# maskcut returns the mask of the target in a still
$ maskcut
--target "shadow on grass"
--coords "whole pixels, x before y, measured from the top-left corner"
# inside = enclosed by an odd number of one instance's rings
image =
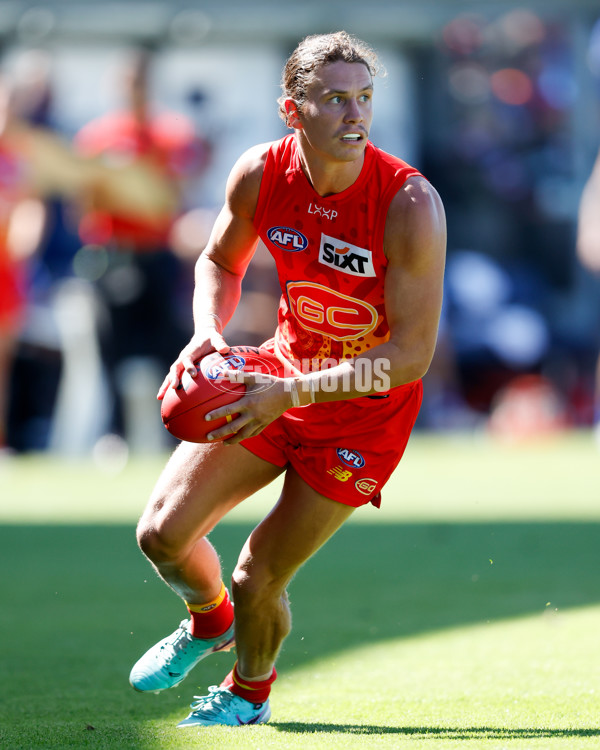
[[[417,739],[429,738],[434,739],[461,740],[486,739],[550,739],[576,737],[589,737],[600,736],[600,728],[578,729],[520,728],[492,727],[421,727],[327,724],[323,723],[307,724],[296,722],[270,722],[269,726],[279,731],[300,734],[308,733],[313,734],[333,734],[337,733],[359,735],[402,735]]]
[[[386,526],[350,525],[343,529],[299,572],[290,589],[294,619],[294,629],[281,656],[282,666],[292,666],[333,652],[370,643],[473,623],[493,621],[552,610],[589,605],[600,601],[600,523],[485,523],[481,524],[413,524]]]
[[[182,687],[157,696],[135,694],[128,685],[129,668],[142,652],[160,637],[173,630],[185,613],[180,602],[157,578],[136,547],[133,526],[0,526],[0,563],[2,567],[0,621],[0,726],[16,740],[15,747],[33,746],[26,732],[29,723],[49,727],[46,747],[67,747],[64,738],[76,728],[129,726],[170,716],[182,717],[196,686],[192,678]],[[600,600],[600,523],[416,523],[388,525],[351,524],[344,528],[299,572],[289,588],[295,625],[278,663],[282,672],[360,645],[446,628],[543,612],[548,603],[559,609],[595,604]],[[480,728],[464,729],[291,724],[273,724],[282,731],[421,734],[437,737],[543,737],[596,735],[597,729],[565,730]],[[222,557],[227,580],[251,525],[225,523],[210,535]],[[231,665],[232,656],[217,654],[202,666],[202,689],[219,682]],[[150,746],[140,739],[139,747]]]

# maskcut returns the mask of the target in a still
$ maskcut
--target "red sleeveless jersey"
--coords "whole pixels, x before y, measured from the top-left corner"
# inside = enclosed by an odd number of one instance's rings
[[[294,363],[310,360],[323,361],[330,358],[337,361],[357,356],[390,338],[384,303],[384,280],[387,261],[382,247],[387,212],[392,199],[408,178],[421,174],[403,161],[367,143],[362,170],[357,180],[347,190],[323,198],[314,190],[302,169],[293,133],[272,144],[267,154],[254,221],[258,233],[275,260],[282,292],[275,343],[285,358]]]

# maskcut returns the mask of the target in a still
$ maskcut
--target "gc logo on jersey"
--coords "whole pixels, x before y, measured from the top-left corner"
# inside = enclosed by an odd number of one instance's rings
[[[376,328],[378,321],[378,311],[367,302],[338,292],[315,282],[303,281],[299,282],[288,282],[286,289],[290,308],[294,315],[304,328],[330,337],[338,341],[354,340],[366,335]]]
[[[300,231],[284,226],[271,227],[267,232],[267,236],[274,245],[282,250],[290,252],[297,252],[305,249],[308,245],[308,240]]]
[[[373,263],[371,251],[326,235],[322,233],[319,255],[319,263],[351,275],[363,277],[372,277],[376,275]]]
[[[352,467],[360,469],[365,466],[365,460],[359,452],[344,448],[337,448],[337,454],[341,461],[345,464]]]

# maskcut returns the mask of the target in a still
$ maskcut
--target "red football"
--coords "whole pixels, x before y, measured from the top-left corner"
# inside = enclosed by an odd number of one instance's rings
[[[161,403],[161,416],[166,429],[175,437],[182,440],[201,443],[207,442],[206,435],[226,424],[237,416],[210,421],[204,421],[205,414],[221,406],[233,403],[241,398],[246,391],[244,383],[230,383],[226,372],[233,370],[242,370],[263,374],[278,375],[281,365],[275,356],[269,352],[256,347],[244,346],[233,346],[227,354],[222,355],[217,352],[207,355],[196,363],[197,375],[193,378],[185,373],[178,388],[169,388]]]

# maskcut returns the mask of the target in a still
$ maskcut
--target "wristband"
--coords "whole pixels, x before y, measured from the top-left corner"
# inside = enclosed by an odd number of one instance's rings
[[[300,406],[300,400],[296,382],[295,378],[290,378],[290,389],[292,401],[292,408],[296,408]]]
[[[292,401],[292,409],[301,406],[300,398],[298,390],[298,385],[295,378],[290,378],[290,389]],[[315,394],[315,381],[311,377],[306,379],[300,379],[303,391],[308,390],[310,395],[310,403],[314,404],[316,399]],[[308,383],[308,388],[306,387]]]
[[[223,330],[223,325],[221,319],[218,314],[210,312],[206,312],[208,313],[203,313],[202,317],[213,318],[216,324],[215,327],[219,334],[221,334]]]
[[[314,404],[316,400],[315,389],[315,379],[310,377],[309,376],[308,381],[310,396],[310,404]]]

